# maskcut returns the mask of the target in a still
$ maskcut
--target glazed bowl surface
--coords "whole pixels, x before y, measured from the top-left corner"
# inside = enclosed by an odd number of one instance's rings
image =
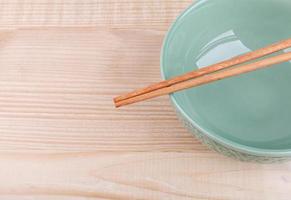
[[[291,61],[268,68],[201,86],[174,93],[170,97],[179,117],[187,128],[205,143],[212,148],[227,155],[243,160],[264,161],[271,161],[291,158]],[[161,70],[163,78],[168,79],[175,76],[189,72],[268,45],[291,37],[291,0],[201,0],[196,2],[180,15],[170,29],[164,41],[161,56]],[[281,52],[286,52],[291,50],[287,49]]]

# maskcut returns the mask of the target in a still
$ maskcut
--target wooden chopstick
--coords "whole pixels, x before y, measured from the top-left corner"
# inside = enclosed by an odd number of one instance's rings
[[[172,93],[181,90],[205,84],[223,79],[234,76],[261,69],[268,67],[272,65],[284,62],[291,60],[291,52],[282,54],[252,63],[232,68],[221,71],[215,73],[207,74],[203,76],[193,79],[175,84],[168,87],[163,88],[147,93],[127,99],[120,101],[116,102],[116,107],[119,107],[131,104],[149,99],[160,96]]]
[[[115,98],[114,99],[115,105],[119,105],[118,101],[122,101],[131,98],[157,90],[171,86],[175,84],[189,80],[195,78],[224,69],[233,66],[247,62],[276,52],[286,48],[291,47],[291,38],[268,46],[257,50],[252,52],[247,53],[230,59],[201,69],[194,71],[175,77],[171,79],[167,80],[154,84],[151,85],[145,88],[139,89],[127,94],[119,96]]]
[[[227,69],[236,65],[244,63],[276,52],[286,48],[291,47],[291,38],[268,46],[246,54],[238,56],[222,62],[182,75],[154,84],[142,89],[136,90],[132,92],[115,98],[114,101],[116,107],[120,107],[126,105],[141,101],[155,97],[171,93],[180,90],[208,83],[207,79],[203,79],[203,77],[212,73],[221,75],[215,72],[221,72],[226,74]],[[284,55],[288,55],[288,53],[280,56],[273,57],[240,67],[242,71],[239,73],[245,73],[250,71],[243,71],[242,67],[248,66],[255,67],[251,71],[266,67],[273,64],[267,64],[269,63],[275,62],[274,64],[286,61]],[[218,79],[212,80],[208,82],[211,82],[225,78],[230,77],[228,76],[220,78],[218,75]],[[238,75],[236,73],[230,76],[234,76]],[[200,84],[200,78],[202,82]],[[263,61],[268,61],[266,63]],[[222,76],[225,74],[221,74]],[[263,64],[263,66],[260,65]]]

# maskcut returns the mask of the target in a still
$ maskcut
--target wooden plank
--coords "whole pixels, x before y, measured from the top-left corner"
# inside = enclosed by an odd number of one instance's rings
[[[58,0],[54,1],[46,0],[28,0],[24,1],[12,0],[0,0],[0,26],[22,27],[41,26],[79,26],[83,27],[90,26],[100,26],[126,28],[132,27],[147,28],[153,28],[161,30],[166,30],[168,26],[177,15],[193,1],[189,0],[182,0],[178,1],[172,0],[118,0]]]
[[[48,153],[79,151],[169,151],[180,151],[207,150],[184,129],[178,121],[166,97],[123,109],[116,110],[111,99],[116,95],[137,87],[159,80],[159,51],[164,33],[159,31],[147,31],[135,29],[129,30],[124,30],[97,28],[49,28],[45,29],[32,28],[28,29],[2,32],[0,47],[0,70],[0,150],[8,152],[27,151],[40,151]]]
[[[38,199],[49,197],[57,199],[80,199],[84,198],[107,199],[149,199],[153,200],[172,199],[200,199],[231,200],[290,199],[291,177],[290,164],[270,165],[263,165],[244,163],[227,159],[216,154],[204,153],[168,153],[91,153],[59,155],[15,155],[11,154],[5,155],[1,154],[0,159],[1,166],[0,179],[5,181],[0,181],[0,195],[19,195],[20,199],[26,196]]]

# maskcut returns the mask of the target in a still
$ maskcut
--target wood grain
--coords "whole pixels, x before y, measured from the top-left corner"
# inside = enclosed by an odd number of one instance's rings
[[[206,153],[108,153],[81,153],[38,156],[32,155],[21,156],[17,155],[1,155],[0,162],[4,160],[0,174],[1,179],[10,180],[0,183],[0,191],[2,195],[36,196],[35,198],[47,196],[64,199],[79,198],[118,199],[149,199],[153,200],[168,199],[219,199],[231,200],[236,199],[264,199],[268,200],[277,199],[289,199],[291,180],[290,165],[259,165],[239,162],[224,158],[219,155]],[[27,173],[28,169],[32,173]]]
[[[33,151],[60,152],[83,151],[96,151],[100,150],[111,151],[190,151],[194,149],[205,149],[191,136],[182,128],[170,106],[167,98],[163,98],[153,102],[123,110],[116,110],[111,98],[120,92],[159,79],[159,50],[164,34],[158,31],[130,30],[117,30],[101,28],[45,28],[41,29],[24,29],[7,32],[2,35],[2,39],[0,58],[1,71],[0,78],[0,145],[0,149],[7,151],[14,151],[18,149]],[[127,66],[139,66],[134,69]]]
[[[289,199],[291,192],[291,164],[262,165],[238,162],[212,152],[203,146],[182,127],[169,104],[168,98],[164,97],[120,110],[114,108],[112,97],[131,89],[159,81],[159,56],[161,43],[170,23],[191,1],[162,0],[158,1],[132,0],[112,1],[92,0],[72,1],[66,0],[46,1],[42,0],[10,1],[0,0],[0,155],[0,199],[79,199],[195,199],[232,200]]]
[[[188,6],[193,1],[189,0],[158,0],[160,1],[152,0],[78,0],[27,0],[23,1],[15,0],[0,0],[0,27],[35,27],[44,26],[79,27],[98,26],[98,25],[117,28],[139,28],[143,29],[152,28],[159,30],[167,30],[169,25],[182,10]]]

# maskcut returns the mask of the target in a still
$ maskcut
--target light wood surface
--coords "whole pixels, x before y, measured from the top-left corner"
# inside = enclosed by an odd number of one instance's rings
[[[264,165],[239,162],[212,152],[202,145],[185,130],[178,121],[166,97],[157,98],[152,101],[118,110],[114,108],[112,98],[121,93],[159,81],[159,59],[160,47],[166,30],[177,15],[190,4],[190,0],[175,1],[171,0],[84,0],[80,1],[64,0],[45,1],[41,0],[5,0],[0,1],[0,155],[0,199],[8,200],[13,199],[66,199],[80,200],[87,199],[139,199],[150,200],[173,199],[254,200],[283,199],[289,200],[291,195],[291,163]]]

